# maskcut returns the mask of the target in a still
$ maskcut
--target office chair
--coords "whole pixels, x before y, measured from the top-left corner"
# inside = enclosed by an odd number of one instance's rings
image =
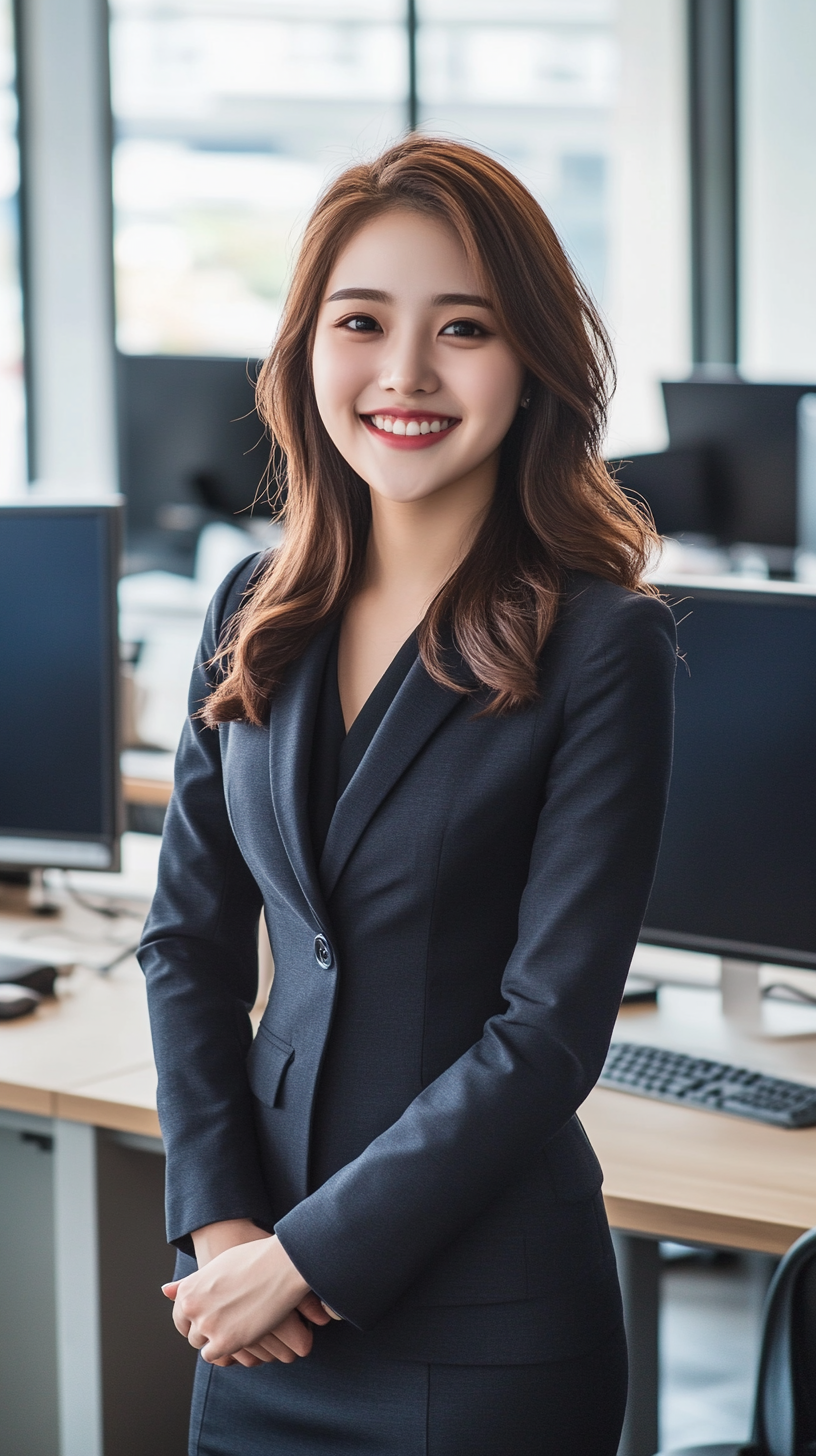
[[[697,1446],[658,1453],[658,1456],[816,1456],[816,1227],[799,1238],[783,1258],[770,1285],[765,1307],[754,1411],[753,1432],[749,1442]]]

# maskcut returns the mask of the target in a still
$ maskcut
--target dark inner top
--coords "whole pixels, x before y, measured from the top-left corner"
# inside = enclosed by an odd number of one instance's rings
[[[340,624],[338,620],[327,656],[316,717],[309,778],[309,821],[315,860],[319,864],[336,804],[353,777],[386,713],[418,654],[417,636],[414,632],[402,646],[371,693],[346,734],[338,685],[338,649]]]

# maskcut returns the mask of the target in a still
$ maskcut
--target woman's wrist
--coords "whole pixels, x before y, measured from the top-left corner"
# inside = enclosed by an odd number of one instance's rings
[[[198,1266],[202,1268],[227,1249],[256,1240],[269,1239],[270,1235],[249,1219],[234,1219],[215,1222],[195,1230],[191,1235]]]
[[[275,1235],[271,1237],[268,1250],[264,1250],[264,1255],[281,1296],[294,1308],[312,1291]]]

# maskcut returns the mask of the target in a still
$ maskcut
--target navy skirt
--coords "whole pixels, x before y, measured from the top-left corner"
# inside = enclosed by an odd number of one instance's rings
[[[277,1363],[254,1368],[209,1366],[199,1359],[195,1383],[189,1448],[190,1456],[512,1456],[616,1456],[627,1393],[627,1353],[622,1328],[589,1354],[567,1360],[525,1365],[462,1365],[413,1362],[385,1358],[372,1351],[371,1340],[349,1326],[333,1324],[316,1330],[312,1354],[289,1365]]]

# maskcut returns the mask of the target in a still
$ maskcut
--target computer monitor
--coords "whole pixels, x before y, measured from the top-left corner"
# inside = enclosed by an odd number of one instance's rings
[[[671,449],[702,449],[709,459],[710,485],[718,516],[717,535],[726,543],[745,542],[793,549],[797,543],[797,406],[802,395],[814,392],[814,385],[754,383],[737,380],[694,379],[662,384]]]
[[[655,880],[641,937],[647,943],[717,954],[729,960],[768,962],[816,970],[816,592],[791,583],[769,583],[754,587],[687,583],[664,587],[676,615],[681,658],[677,668],[675,754],[668,809]]]
[[[607,460],[607,465],[625,491],[636,498],[641,497],[649,507],[659,534],[672,537],[718,535],[720,524],[718,505],[707,453],[702,449],[692,448],[674,449]]]
[[[196,541],[202,525],[219,518],[238,524],[247,522],[256,499],[253,514],[267,520],[271,514],[262,486],[269,459],[269,444],[255,407],[254,383],[259,365],[255,359],[119,354],[117,366],[121,488],[127,499],[127,544],[131,570],[162,566],[192,573]]]
[[[117,870],[121,824],[118,728],[119,671],[116,590],[120,551],[120,503],[73,504],[24,502],[0,505],[0,620],[3,625],[3,687],[0,717],[0,870],[52,867]]]

